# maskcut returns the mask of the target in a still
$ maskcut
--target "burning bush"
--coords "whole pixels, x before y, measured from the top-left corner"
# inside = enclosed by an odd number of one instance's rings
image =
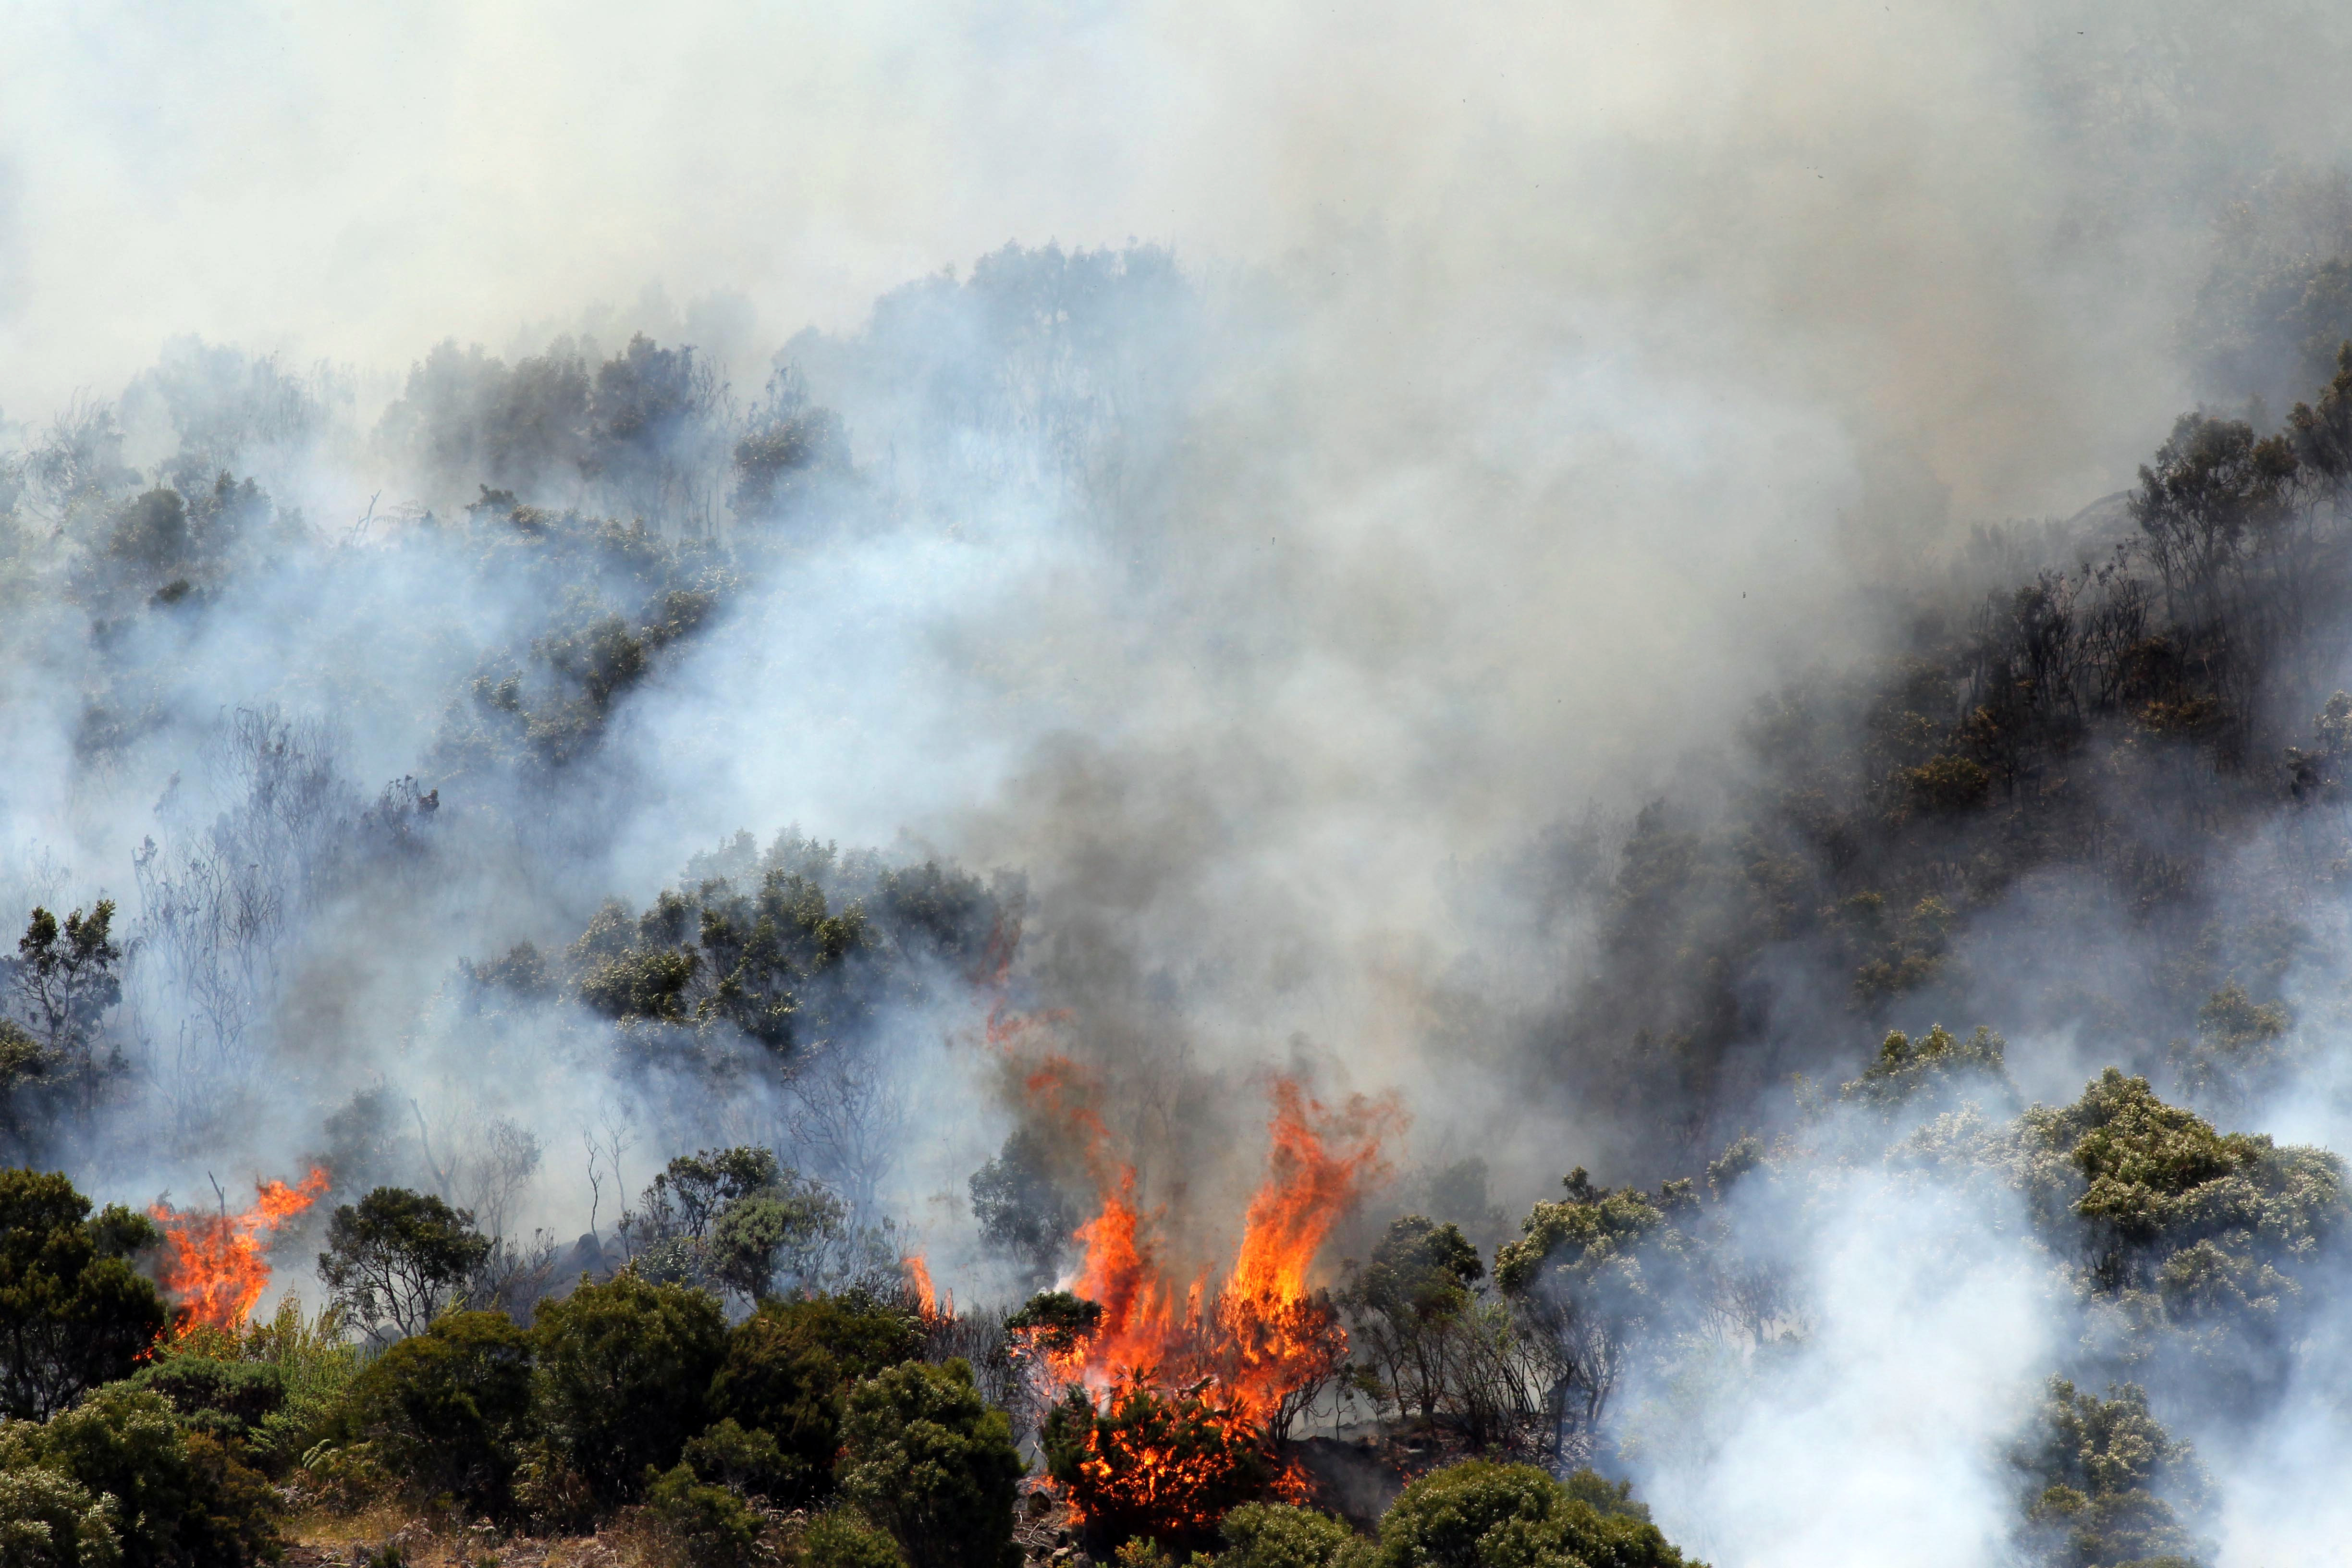
[[[1163,1395],[1139,1377],[1114,1387],[1101,1409],[1084,1387],[1074,1387],[1047,1417],[1043,1436],[1050,1473],[1085,1520],[1091,1544],[1102,1552],[1139,1535],[1169,1546],[1208,1544],[1218,1521],[1233,1507],[1264,1494],[1274,1470],[1261,1431],[1241,1410],[1204,1400],[1200,1390]]]

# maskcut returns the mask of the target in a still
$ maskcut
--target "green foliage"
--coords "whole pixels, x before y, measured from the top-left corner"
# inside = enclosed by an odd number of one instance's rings
[[[821,1492],[828,1484],[838,1437],[844,1376],[840,1363],[807,1326],[772,1310],[768,1303],[730,1333],[723,1359],[711,1383],[709,1407],[722,1424],[765,1436],[777,1450],[773,1477],[762,1489],[781,1502],[799,1501]]]
[[[690,1466],[683,1463],[653,1479],[646,1489],[646,1507],[652,1519],[690,1568],[746,1568],[754,1559],[762,1527],[761,1518],[727,1487],[702,1482]]]
[[[982,1238],[1016,1261],[1031,1282],[1050,1281],[1079,1219],[1054,1178],[1049,1150],[1038,1133],[1024,1127],[1009,1136],[999,1153],[971,1176],[968,1187]]]
[[[887,1369],[856,1386],[848,1401],[838,1479],[843,1493],[896,1540],[911,1568],[1013,1568],[1022,1558],[1013,1538],[1014,1495],[1024,1468],[1004,1415],[985,1406],[966,1363],[956,1360],[941,1367],[910,1362]]]
[[[2290,1271],[2343,1226],[2346,1215],[2344,1162],[2322,1149],[2274,1146],[2268,1137],[2220,1133],[2206,1121],[2157,1098],[2147,1080],[2107,1068],[2070,1108],[2032,1108],[2019,1124],[2027,1181],[2048,1226],[2067,1211],[2089,1223],[2092,1277],[2107,1290],[2158,1287],[2174,1313],[2190,1318],[2225,1309],[2240,1312],[2294,1289]]]
[[[799,1541],[796,1568],[905,1568],[906,1561],[893,1539],[850,1508],[838,1508],[817,1515],[808,1522]]]
[[[1683,1568],[1685,1560],[1654,1526],[1623,1511],[1601,1511],[1533,1466],[1469,1460],[1426,1475],[1407,1486],[1381,1521],[1379,1550],[1373,1560],[1379,1568]]]
[[[1538,1202],[1522,1223],[1522,1237],[1497,1248],[1495,1280],[1528,1322],[1530,1333],[1559,1358],[1558,1401],[1576,1397],[1585,1426],[1595,1424],[1627,1367],[1636,1356],[1690,1330],[1709,1303],[1704,1240],[1694,1232],[1701,1203],[1689,1181],[1664,1183],[1653,1197],[1631,1189],[1612,1190],[1593,1184],[1582,1166],[1562,1180],[1569,1195],[1559,1202]]]
[[[611,1017],[678,1024],[725,1024],[773,1050],[788,1050],[804,1026],[810,989],[835,973],[848,959],[875,946],[877,939],[863,909],[855,903],[835,911],[817,880],[779,866],[764,872],[756,893],[747,898],[724,879],[704,882],[691,896],[668,890],[634,925],[618,904],[605,905],[572,949],[583,1000]]]
[[[235,1568],[277,1553],[278,1500],[265,1481],[209,1433],[185,1433],[161,1394],[118,1384],[98,1390],[43,1424],[14,1423],[0,1426],[0,1473],[38,1468],[67,1478],[93,1498],[111,1496],[123,1568]]]
[[[112,1498],[93,1499],[87,1489],[56,1469],[37,1466],[16,1469],[0,1469],[0,1568],[115,1568],[121,1558],[115,1521],[116,1506]]]
[[[2015,1091],[2005,1065],[2006,1041],[1981,1025],[1963,1042],[1938,1023],[1916,1042],[1901,1031],[1888,1032],[1876,1057],[1858,1079],[1843,1086],[1841,1098],[1888,1110],[1923,1100],[1931,1103],[1973,1089],[2003,1101],[2014,1100]]]
[[[834,1359],[846,1383],[860,1383],[922,1353],[922,1340],[913,1315],[896,1305],[858,1290],[824,1296],[803,1297],[763,1303],[755,1316],[799,1336]]]
[[[682,1462],[701,1480],[784,1504],[803,1500],[815,1491],[817,1476],[805,1456],[785,1453],[771,1431],[746,1428],[731,1418],[722,1418],[685,1445]]]
[[[176,1355],[142,1367],[130,1380],[131,1385],[161,1393],[188,1426],[228,1437],[243,1438],[284,1405],[286,1390],[283,1373],[275,1364]]]
[[[535,1405],[537,1423],[556,1455],[606,1503],[634,1499],[649,1467],[658,1471],[676,1466],[686,1441],[709,1424],[708,1390],[726,1352],[727,1328],[719,1302],[698,1289],[651,1283],[625,1271],[605,1285],[583,1284],[566,1299],[541,1302],[530,1337],[536,1358]]]
[[[1226,1549],[1216,1557],[1217,1568],[1367,1568],[1374,1548],[1341,1521],[1310,1509],[1263,1502],[1247,1502],[1227,1512],[1218,1529]]]
[[[801,1279],[815,1273],[824,1252],[845,1237],[846,1207],[828,1187],[779,1164],[772,1151],[749,1145],[673,1158],[641,1195],[637,1209],[623,1215],[622,1232],[637,1250],[637,1271],[651,1279],[699,1285],[756,1301],[771,1293],[780,1274]]]
[[[2032,1436],[2015,1452],[2013,1460],[2028,1478],[2024,1543],[2036,1561],[2058,1568],[2110,1568],[2160,1559],[2188,1563],[2210,1548],[2193,1537],[2174,1509],[2177,1502],[2195,1515],[2203,1506],[2210,1485],[2189,1446],[2174,1441],[2150,1414],[2144,1391],[2133,1384],[2113,1389],[2105,1402],[2079,1391],[2064,1378],[2053,1378]]]
[[[2286,1043],[2294,1021],[2284,1005],[2257,1003],[2235,977],[2211,994],[2199,1012],[2195,1044],[2177,1040],[2171,1052],[2173,1063],[2189,1093],[2221,1104],[2236,1104],[2277,1085],[2290,1061]]]
[[[272,1320],[246,1326],[239,1352],[245,1363],[271,1369],[283,1394],[276,1409],[268,1412],[244,1434],[248,1447],[280,1463],[302,1456],[345,1429],[348,1393],[363,1363],[362,1350],[348,1335],[341,1314],[331,1306],[307,1315],[299,1300],[290,1294],[282,1299]]]
[[[1383,1397],[1426,1424],[1433,1422],[1472,1382],[1463,1363],[1475,1349],[1466,1342],[1477,1300],[1473,1289],[1485,1269],[1477,1252],[1454,1223],[1440,1225],[1417,1214],[1395,1218],[1339,1300],[1349,1315],[1357,1351],[1381,1379]]]
[[[504,1513],[531,1399],[530,1338],[500,1313],[475,1311],[445,1314],[424,1332],[395,1343],[361,1373],[350,1393],[354,1421],[384,1464],[426,1497],[452,1496],[477,1511]]]
[[[379,1187],[367,1194],[358,1205],[339,1205],[329,1223],[327,1249],[318,1258],[319,1277],[358,1323],[380,1336],[417,1334],[428,1326],[490,1252],[491,1241],[478,1233],[469,1212],[454,1208],[440,1197],[394,1187]]]
[[[154,1286],[133,1271],[127,1255],[156,1240],[155,1229],[143,1218],[114,1205],[90,1218],[89,1202],[64,1175],[16,1169],[0,1171],[0,1414],[38,1420],[64,1408],[87,1390],[130,1374],[135,1360],[162,1332],[168,1316]]]
[[[808,1500],[828,1492],[840,1436],[846,1387],[920,1354],[920,1339],[906,1314],[883,1302],[855,1295],[767,1300],[729,1333],[723,1359],[710,1384],[709,1409],[721,1424],[697,1442],[716,1443],[720,1428],[731,1423],[751,1441],[763,1437],[773,1444],[775,1458],[761,1485],[735,1482],[789,1504]],[[725,1461],[707,1447],[704,1463],[759,1468],[770,1465],[763,1454]]]
[[[100,899],[87,914],[76,909],[61,921],[44,907],[33,909],[7,974],[21,1016],[39,1037],[43,1059],[27,1060],[20,1044],[12,1050],[20,1078],[44,1072],[59,1073],[79,1080],[85,1114],[90,1108],[100,1067],[97,1046],[103,1016],[121,1001],[122,950],[110,940],[114,902]]]

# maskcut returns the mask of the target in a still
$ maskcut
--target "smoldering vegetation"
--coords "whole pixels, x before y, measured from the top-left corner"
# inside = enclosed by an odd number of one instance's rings
[[[1733,673],[1559,635],[1547,595],[1591,574],[1539,531],[1547,497],[1618,464],[1662,507],[1717,475],[1662,437],[1439,501],[1441,479],[1349,469],[1360,443],[1429,452],[1386,426],[1267,444],[1352,318],[1280,274],[1211,277],[1159,250],[1006,249],[885,297],[856,332],[793,337],[750,388],[694,343],[571,334],[513,355],[441,342],[364,410],[352,375],[184,341],[123,390],[23,428],[0,485],[6,916],[22,923],[0,1033],[0,1130],[12,1165],[64,1172],[105,1211],[18,1177],[13,1231],[66,1237],[121,1335],[14,1352],[1,1471],[58,1477],[41,1508],[114,1530],[68,1459],[82,1426],[162,1419],[215,1479],[257,1469],[320,1509],[404,1499],[545,1533],[630,1514],[698,1563],[771,1548],[847,1561],[1003,1562],[1025,1453],[1095,1554],[1223,1548],[1236,1563],[1415,1561],[1443,1518],[1486,1510],[1532,1531],[1445,1561],[1714,1562],[2258,1562],[2341,1538],[2327,1478],[2352,1451],[2344,1327],[2346,880],[2352,873],[2352,198],[2306,170],[2235,192],[2176,328],[2209,401],[2146,437],[2137,479],[2061,518],[1927,528],[1914,552],[1820,518],[1782,556],[1723,535],[1770,652]],[[328,1196],[255,1234],[296,1306],[131,1360],[191,1298],[166,1226],[316,1168]],[[1214,1302],[1236,1236],[1341,1165],[1287,1236],[1317,1268],[1244,1335]],[[1165,1333],[1202,1379],[1093,1365],[1088,1344],[1142,1332],[1130,1289],[1210,1284]],[[906,1504],[908,1426],[950,1429],[966,1487],[920,1518]],[[276,1528],[250,1487],[206,1540],[130,1541],[156,1560],[249,1556]],[[1240,1345],[1288,1377],[1265,1420],[1215,1402]],[[1807,432],[1747,405],[1702,433],[1749,452]],[[1463,510],[1486,508],[1492,559],[1432,564]],[[614,1370],[611,1345],[642,1334],[673,1360]],[[1286,1473],[1339,1521],[1267,1502]],[[1118,1265],[1105,1221],[1124,1213],[1142,1244]]]

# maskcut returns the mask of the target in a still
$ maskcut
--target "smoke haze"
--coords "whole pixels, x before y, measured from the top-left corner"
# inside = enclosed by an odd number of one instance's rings
[[[2275,333],[2217,358],[2206,304],[2243,271],[2352,250],[2340,195],[2348,21],[2332,7],[1806,5],[1278,10],[1242,5],[890,5],[758,16],[728,7],[15,7],[0,31],[0,430],[15,452],[0,593],[0,913],[117,900],[132,931],[119,1109],[24,1141],[97,1194],[137,1202],[341,1156],[570,1237],[685,1149],[769,1143],[975,1294],[1022,1282],[978,1233],[966,1183],[1039,1112],[1022,1079],[1052,1055],[1076,1062],[1188,1260],[1220,1258],[1259,1168],[1268,1077],[1399,1103],[1397,1209],[1475,1154],[1511,1217],[1582,1163],[1606,1182],[1694,1176],[1743,1132],[1790,1169],[1849,1134],[1804,1131],[1789,1076],[1847,1079],[1889,1026],[1998,1026],[2022,1101],[2065,1105],[2110,1061],[2147,1072],[2227,975],[2292,1004],[2311,1048],[2287,1085],[2199,1108],[2282,1142],[2350,1147],[2341,1066],[2343,913],[2307,826],[2224,828],[2128,781],[2082,784],[2165,845],[2216,844],[2195,921],[2098,902],[2092,871],[2049,868],[1981,896],[1908,991],[1863,1005],[1814,927],[1757,940],[1704,1090],[1647,1006],[1651,975],[1705,924],[1640,926],[1642,846],[1714,830],[1877,722],[1862,694],[1990,591],[2106,553],[2133,526],[2113,504],[2182,410],[2316,395],[2305,342]],[[1715,1380],[1627,1377],[1618,1454],[1675,1539],[1719,1563],[1998,1560],[2017,1529],[2011,1439],[2061,1363],[2116,1371],[2021,1199],[1906,1165],[1874,1127],[1822,1190],[1752,1203],[1804,1300],[1779,1362]],[[519,944],[587,964],[605,900],[652,922],[662,890],[807,864],[836,910],[929,860],[967,868],[1018,954],[992,974],[986,919],[929,945],[891,925],[892,977],[786,1070],[731,1027],[657,1060],[580,998],[478,977]],[[2323,1311],[2268,1409],[2217,1413],[2202,1362],[2160,1397],[2215,1475],[2220,1562],[2261,1563],[2334,1530],[2283,1468],[2346,1449],[2341,1332]],[[2347,663],[2337,604],[2260,738],[2299,738]],[[604,446],[535,459],[529,399],[572,376]],[[834,416],[772,501],[744,488],[743,439]],[[2134,988],[2202,920],[2198,996],[2166,1014]],[[604,410],[622,364],[688,411],[649,436]],[[185,561],[120,521],[166,484],[189,500]],[[1760,706],[1804,685],[1820,729],[1767,760]],[[2300,938],[2261,949],[2256,889],[2298,878]],[[1685,1089],[1612,1101],[1595,1084],[1638,1034],[1641,1069]],[[1787,902],[1853,911],[1825,851]],[[584,653],[600,614],[636,639],[625,676]],[[564,531],[563,510],[647,523],[634,541]],[[328,1123],[377,1089],[389,1121]]]

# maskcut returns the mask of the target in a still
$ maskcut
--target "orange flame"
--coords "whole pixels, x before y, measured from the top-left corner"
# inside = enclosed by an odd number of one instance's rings
[[[1148,1218],[1136,1207],[1134,1167],[1122,1164],[1103,1185],[1101,1211],[1074,1234],[1085,1249],[1084,1261],[1066,1288],[1103,1307],[1097,1329],[1074,1348],[1045,1356],[1056,1382],[1083,1384],[1106,1409],[1118,1407],[1122,1389],[1150,1386],[1193,1400],[1230,1439],[1255,1444],[1279,1430],[1344,1362],[1347,1337],[1327,1299],[1308,1288],[1314,1260],[1334,1226],[1388,1169],[1381,1146],[1399,1115],[1392,1103],[1355,1100],[1331,1113],[1287,1079],[1275,1081],[1266,1175],[1247,1207],[1241,1247],[1213,1297],[1206,1270],[1181,1289],[1154,1253]],[[1123,1505],[1148,1509],[1153,1497],[1175,1498],[1202,1490],[1197,1464],[1150,1446],[1113,1456],[1095,1453],[1079,1468],[1100,1484],[1116,1480]],[[1103,1173],[1104,1126],[1089,1107],[1066,1102],[1074,1080],[1067,1062],[1049,1062],[1030,1079],[1030,1090],[1088,1138],[1089,1164]]]
[[[313,1168],[298,1187],[275,1180],[257,1182],[256,1205],[236,1215],[175,1211],[159,1201],[148,1211],[163,1229],[166,1249],[158,1270],[162,1286],[179,1298],[184,1322],[233,1331],[243,1323],[268,1287],[272,1272],[264,1255],[267,1238],[288,1219],[305,1211],[328,1189],[326,1171]]]
[[[901,1266],[909,1289],[915,1296],[919,1315],[927,1324],[954,1318],[955,1312],[952,1292],[943,1295],[935,1289],[926,1258],[919,1253],[901,1258]]]

